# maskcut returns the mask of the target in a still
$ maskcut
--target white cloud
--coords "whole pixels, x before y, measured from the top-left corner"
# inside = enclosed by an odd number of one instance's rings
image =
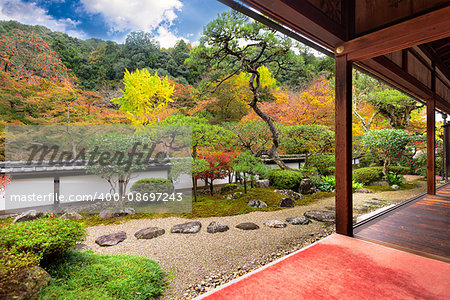
[[[40,7],[39,8],[35,2],[24,2],[20,0],[0,0],[0,20],[14,20],[27,25],[42,25],[54,31],[64,32],[72,36],[82,38],[86,36],[81,32],[74,30],[74,27],[79,23],[69,18],[65,19],[56,19],[48,14],[48,11]]]
[[[190,42],[186,39],[178,36],[174,33],[169,30],[166,26],[159,26],[157,30],[157,35],[155,38],[159,43],[162,48],[166,48],[173,47],[176,43],[178,41],[182,39],[186,41],[186,42]]]
[[[176,12],[182,8],[183,4],[178,0],[81,0],[85,10],[90,13],[95,14],[101,14],[109,25],[112,31],[141,30],[149,32],[157,29],[163,23],[171,24],[177,17]]]

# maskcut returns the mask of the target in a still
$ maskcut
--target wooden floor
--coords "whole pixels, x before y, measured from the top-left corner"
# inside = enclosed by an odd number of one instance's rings
[[[390,247],[428,257],[450,262],[450,183],[444,187],[439,189],[436,196],[426,195],[412,200],[368,221],[356,226],[354,230],[354,237],[385,245]]]

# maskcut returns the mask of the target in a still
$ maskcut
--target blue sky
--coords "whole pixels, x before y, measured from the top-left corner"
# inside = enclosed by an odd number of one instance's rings
[[[80,38],[100,38],[119,42],[123,42],[127,34],[132,31],[141,30],[152,33],[160,43],[162,47],[170,47],[178,40],[182,38],[194,44],[198,40],[205,25],[216,17],[218,13],[228,10],[228,7],[215,0],[0,0],[0,20],[14,20],[31,25],[43,25],[55,31],[61,31]]]

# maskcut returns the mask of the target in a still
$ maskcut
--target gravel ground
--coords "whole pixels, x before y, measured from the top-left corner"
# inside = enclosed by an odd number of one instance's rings
[[[277,220],[284,221],[286,217],[303,216],[304,211],[316,209],[322,210],[330,206],[334,206],[334,198],[327,198],[310,205],[270,212],[254,212],[244,215],[198,219],[202,224],[202,228],[198,234],[178,234],[170,233],[170,229],[173,225],[190,221],[188,219],[172,217],[168,218],[131,220],[125,223],[117,225],[102,225],[88,228],[88,237],[85,244],[96,252],[106,254],[129,254],[145,256],[153,259],[159,263],[161,267],[172,275],[173,280],[165,298],[170,299],[190,298],[198,294],[248,272],[277,258],[287,254],[331,233],[333,229],[315,221],[308,225],[289,225],[284,228],[270,228],[263,225],[264,221],[271,220]],[[358,205],[367,199],[371,199],[375,197],[385,199],[392,204],[424,192],[425,183],[419,183],[419,187],[411,190],[370,194],[354,194],[354,204]],[[102,235],[117,232],[122,230],[127,233],[127,239],[117,245],[110,247],[100,247],[94,242],[96,238]],[[138,240],[134,237],[134,233],[139,230],[151,226],[165,228],[166,232],[163,236],[148,240]],[[218,221],[227,225],[231,228],[227,232],[212,234],[206,232],[207,225],[213,221]],[[260,226],[260,230],[244,231],[234,227],[241,222],[254,222]]]

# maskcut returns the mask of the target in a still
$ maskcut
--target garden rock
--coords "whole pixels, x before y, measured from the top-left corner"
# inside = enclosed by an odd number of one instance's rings
[[[127,238],[126,234],[124,231],[120,231],[120,232],[115,233],[101,236],[95,240],[95,244],[96,243],[100,246],[104,247],[105,246],[112,246],[117,244],[123,241]]]
[[[178,233],[191,234],[199,232],[202,226],[201,222],[197,221],[191,221],[193,222],[189,222],[175,225],[171,228],[171,232],[174,233]]]
[[[207,227],[207,232],[210,233],[224,232],[228,230],[229,230],[229,228],[228,226],[224,224],[219,222],[213,221]]]
[[[63,214],[60,218],[63,219],[75,220],[79,220],[83,218],[79,213],[73,212],[67,212]]]
[[[295,207],[295,202],[291,198],[287,197],[280,199],[279,207]]]
[[[373,193],[369,190],[364,188],[360,189],[356,189],[355,192],[356,193]]]
[[[259,229],[259,226],[257,224],[249,222],[243,222],[245,223],[241,223],[237,225],[236,224],[236,228],[243,230],[255,230]]]
[[[155,238],[164,234],[165,234],[165,230],[163,228],[155,227],[149,227],[140,230],[135,233],[134,236],[138,239],[150,239]]]
[[[19,300],[32,299],[39,299],[40,293],[41,288],[47,286],[51,280],[51,277],[45,270],[38,266],[31,266],[33,267],[26,268],[20,271],[15,276],[15,280],[11,280],[7,287],[4,291],[0,291],[0,298],[5,299],[15,299]]]
[[[255,185],[255,187],[260,188],[269,188],[270,184],[270,181],[268,180],[256,180]]]
[[[28,221],[38,219],[44,216],[42,212],[38,212],[35,210],[30,210],[21,214],[14,219],[13,222],[14,223]]]
[[[308,219],[300,216],[295,216],[297,217],[290,217],[285,219],[286,221],[287,222],[293,225],[306,225],[311,223],[312,222]]]
[[[297,200],[301,200],[302,197],[300,193],[297,193],[291,190],[279,190],[277,189],[273,191],[276,193],[278,193],[285,196],[286,197],[290,198],[297,201]]]
[[[305,217],[311,219],[316,220],[322,222],[335,222],[335,212],[331,211],[313,210],[309,211],[306,211],[304,214]]]
[[[395,189],[393,190],[398,190],[401,188],[399,186],[394,184],[394,185],[391,186],[391,188]]]
[[[236,192],[232,194],[232,199],[237,199],[243,196],[243,193],[241,192]]]
[[[276,220],[269,220],[264,222],[264,225],[272,228],[283,228],[287,226],[287,224],[283,222]]]
[[[256,208],[261,208],[269,206],[263,201],[259,200],[251,200],[247,203],[248,205],[248,206]]]
[[[99,214],[99,218],[111,218],[135,214],[135,210],[132,208],[117,208],[113,209],[103,209]]]
[[[299,193],[302,194],[311,194],[315,193],[314,185],[313,184],[311,179],[307,178],[303,179],[302,179],[299,186]]]

